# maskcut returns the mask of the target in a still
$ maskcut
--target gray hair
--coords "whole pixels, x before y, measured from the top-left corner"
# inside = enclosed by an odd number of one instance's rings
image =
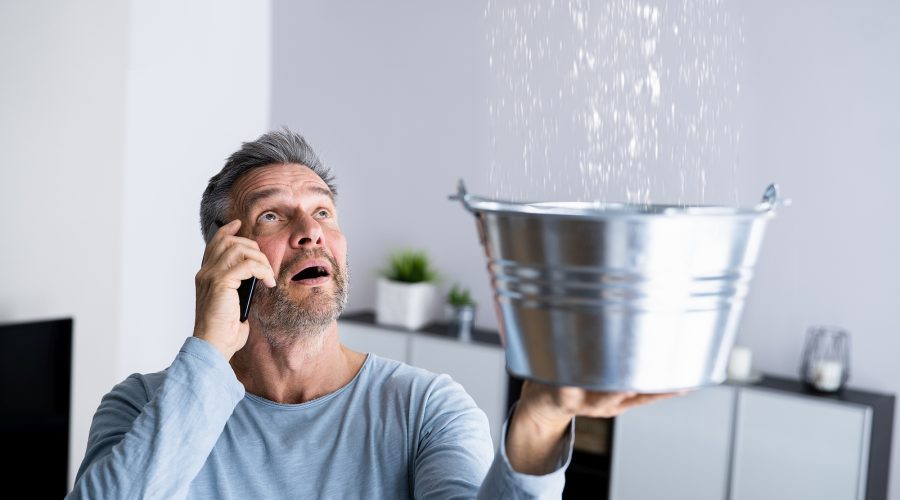
[[[231,188],[240,177],[252,169],[275,164],[284,164],[293,163],[303,165],[309,168],[322,179],[335,197],[337,193],[334,178],[329,169],[325,167],[317,155],[301,135],[284,128],[280,131],[271,131],[250,142],[244,142],[239,150],[230,156],[220,172],[211,178],[203,194],[200,207],[200,223],[204,241],[208,241],[214,233],[216,223],[226,223],[232,207]]]

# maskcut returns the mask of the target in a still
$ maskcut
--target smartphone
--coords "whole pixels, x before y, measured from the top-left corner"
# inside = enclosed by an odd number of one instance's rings
[[[239,303],[240,313],[239,317],[241,322],[245,322],[248,317],[249,311],[256,286],[257,280],[256,276],[242,281],[238,289]],[[225,224],[221,221],[217,220],[209,229],[207,232],[209,236],[208,244],[215,232]]]

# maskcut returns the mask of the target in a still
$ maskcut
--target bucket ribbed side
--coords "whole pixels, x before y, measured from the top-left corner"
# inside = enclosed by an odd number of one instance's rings
[[[505,341],[508,368],[514,375],[550,383],[588,387],[597,390],[634,390],[644,392],[661,392],[718,383],[724,379],[726,360],[734,340],[762,236],[765,217],[730,219],[722,217],[668,219],[664,217],[632,218],[625,220],[588,220],[489,213],[479,214],[478,222]]]

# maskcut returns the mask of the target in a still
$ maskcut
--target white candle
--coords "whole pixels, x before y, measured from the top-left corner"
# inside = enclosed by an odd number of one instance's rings
[[[839,361],[820,361],[815,363],[813,369],[814,379],[814,386],[818,389],[824,391],[834,391],[840,388],[842,380],[843,370],[843,364]]]
[[[728,367],[728,378],[734,380],[747,380],[751,378],[752,352],[749,348],[739,346],[735,346],[732,350],[729,360]]]

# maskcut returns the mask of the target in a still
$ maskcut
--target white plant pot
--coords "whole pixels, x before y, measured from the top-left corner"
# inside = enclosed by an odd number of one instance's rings
[[[406,283],[393,281],[380,277],[377,283],[376,304],[376,322],[380,324],[398,326],[411,330],[416,330],[424,326],[433,320],[438,288],[433,283]]]

